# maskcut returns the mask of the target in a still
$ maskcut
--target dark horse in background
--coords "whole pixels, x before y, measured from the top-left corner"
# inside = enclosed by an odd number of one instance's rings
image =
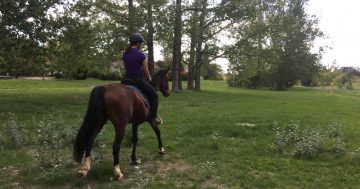
[[[98,86],[93,89],[91,93],[87,111],[81,127],[78,131],[73,150],[74,160],[80,164],[85,153],[85,159],[79,171],[80,176],[84,177],[89,173],[91,161],[90,154],[93,142],[95,138],[109,119],[115,127],[116,136],[113,144],[114,174],[117,179],[121,179],[123,176],[120,169],[119,161],[120,145],[125,133],[125,128],[128,123],[132,123],[132,152],[131,156],[132,164],[137,164],[136,151],[136,147],[138,139],[138,127],[142,122],[149,121],[149,117],[150,112],[145,103],[142,96],[138,92],[126,85],[118,84],[111,84],[103,86]],[[160,70],[154,74],[153,74],[151,83],[156,90],[160,90],[162,94],[166,97],[170,95],[168,83],[168,70]],[[160,134],[160,131],[157,125],[150,125],[156,134],[159,146],[159,153],[163,155],[165,154]]]

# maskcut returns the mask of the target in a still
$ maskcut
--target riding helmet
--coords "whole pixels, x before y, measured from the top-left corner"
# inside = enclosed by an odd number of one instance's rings
[[[130,35],[129,40],[130,43],[136,43],[138,42],[143,43],[145,41],[142,35],[138,33],[134,33]]]

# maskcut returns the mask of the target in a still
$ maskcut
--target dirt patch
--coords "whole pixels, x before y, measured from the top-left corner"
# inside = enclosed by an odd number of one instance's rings
[[[56,78],[54,77],[20,77],[17,79],[31,80],[53,80]]]
[[[134,175],[131,175],[126,182],[130,182],[130,180],[134,181],[139,184],[139,188],[146,186],[146,183],[154,182],[173,182],[177,188],[190,188],[194,187],[194,182],[201,182],[201,188],[218,188],[222,189],[227,187],[222,186],[217,178],[211,176],[211,177],[205,180],[201,180],[201,170],[181,160],[174,162],[165,162],[157,160],[158,161],[147,161],[140,165],[134,173],[130,173]]]
[[[201,188],[209,188],[224,189],[228,187],[225,187],[219,184],[218,183],[217,179],[213,178],[210,178],[206,180],[201,186]]]
[[[0,80],[3,79],[12,79],[14,78],[10,76],[6,76],[0,75]]]
[[[186,162],[181,161],[174,163],[176,162],[168,162],[154,161],[156,162],[151,162],[151,164],[155,163],[157,170],[158,175],[162,175],[165,176],[170,173],[168,172],[175,171],[173,172],[183,173],[190,170],[190,166],[185,163]],[[144,165],[147,166],[149,166],[150,163],[148,163]]]
[[[256,127],[256,124],[250,123],[235,123],[236,126],[240,126],[245,127],[252,128]]]
[[[38,152],[36,149],[28,149],[27,151],[26,149],[26,154],[32,157],[34,157],[38,156],[39,153]]]
[[[125,173],[128,177],[123,178],[122,183],[124,184],[135,183],[138,187],[136,188],[146,188],[147,184],[154,182],[163,182],[165,183],[170,180],[176,184],[177,188],[190,187],[193,185],[191,181],[187,179],[183,181],[182,177],[177,177],[177,175],[190,175],[194,174],[194,170],[187,163],[183,161],[175,162],[165,162],[157,160],[155,161],[148,161],[144,162],[138,166],[131,167],[132,170]]]
[[[20,173],[20,169],[18,167],[12,165],[5,167],[1,168],[1,173],[0,175],[3,175],[2,179],[7,180],[9,184],[9,186],[16,188],[21,188],[20,185],[20,183],[15,180],[14,180]]]

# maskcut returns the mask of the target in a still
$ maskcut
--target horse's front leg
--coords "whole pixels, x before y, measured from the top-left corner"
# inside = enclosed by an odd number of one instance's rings
[[[152,128],[156,134],[158,140],[159,148],[159,154],[164,155],[165,155],[165,151],[162,143],[161,135],[159,127],[156,125],[151,125]]]
[[[132,159],[131,165],[137,165],[138,163],[136,154],[136,150],[138,139],[138,126],[139,125],[135,124],[133,125],[132,126],[132,148],[131,161]]]

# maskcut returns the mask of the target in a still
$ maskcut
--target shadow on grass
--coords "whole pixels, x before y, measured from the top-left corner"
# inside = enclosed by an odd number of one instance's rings
[[[58,168],[51,170],[43,170],[39,168],[33,168],[27,171],[22,174],[22,179],[24,183],[28,183],[32,186],[36,186],[36,188],[87,188],[90,186],[104,186],[108,185],[111,180],[112,182],[112,168],[111,163],[103,163],[98,165],[94,165],[86,178],[80,178],[77,173],[81,165],[68,165],[64,167]]]

